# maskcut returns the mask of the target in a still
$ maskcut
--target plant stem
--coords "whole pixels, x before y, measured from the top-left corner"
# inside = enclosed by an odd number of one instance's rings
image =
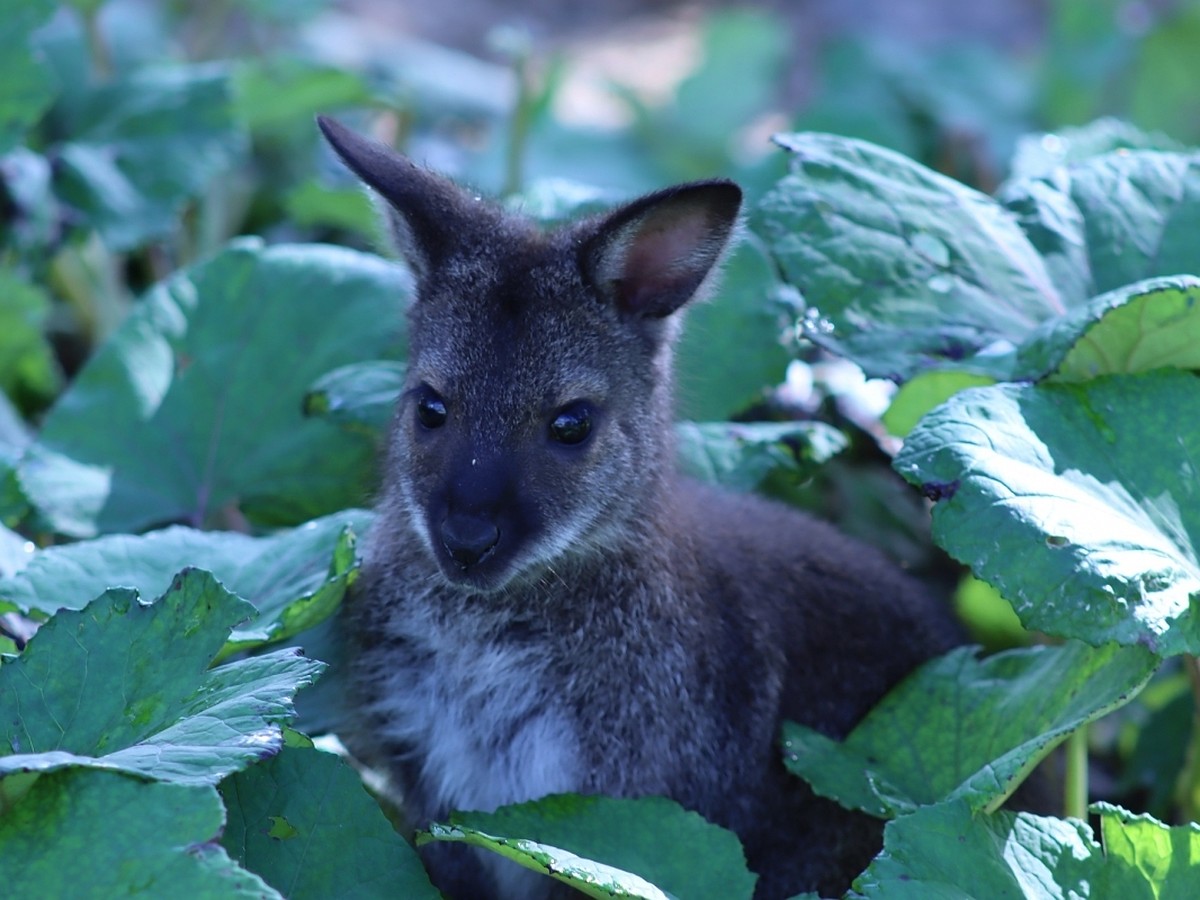
[[[497,39],[512,60],[512,67],[516,80],[517,95],[511,121],[505,159],[505,179],[502,193],[507,196],[519,192],[523,185],[523,166],[528,137],[537,104],[537,86],[530,71],[531,52],[527,35],[510,32]]]
[[[100,26],[100,7],[94,7],[87,10],[84,14],[84,22],[87,41],[92,59],[93,71],[100,81],[107,81],[113,75],[113,67],[111,55]]]
[[[1088,801],[1088,726],[1084,725],[1073,732],[1067,739],[1065,746],[1065,763],[1064,816],[1086,820]]]

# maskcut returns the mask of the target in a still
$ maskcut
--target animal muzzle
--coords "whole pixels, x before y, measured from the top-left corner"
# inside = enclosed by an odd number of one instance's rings
[[[494,549],[499,541],[500,530],[492,519],[475,515],[461,515],[449,514],[443,521],[440,527],[440,538],[447,553],[460,570],[465,572],[485,559]]]

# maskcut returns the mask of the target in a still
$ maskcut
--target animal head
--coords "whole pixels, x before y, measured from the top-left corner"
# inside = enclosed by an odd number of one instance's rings
[[[684,304],[708,292],[736,225],[742,194],[733,182],[717,180],[680,185],[642,197],[608,213],[548,233],[327,118],[318,125],[341,159],[380,197],[398,251],[416,276],[418,286],[409,313],[410,360],[390,438],[382,516],[405,517],[446,581],[472,591],[499,591],[517,578],[543,578],[563,557],[600,550],[632,534],[671,462],[671,348]]]

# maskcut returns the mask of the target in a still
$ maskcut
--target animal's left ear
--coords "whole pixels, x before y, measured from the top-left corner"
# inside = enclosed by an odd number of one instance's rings
[[[663,319],[705,290],[729,243],[738,218],[742,195],[740,188],[729,180],[713,180],[682,185],[647,195],[609,214],[595,226],[580,248],[580,265],[586,279],[599,294],[628,316]]]

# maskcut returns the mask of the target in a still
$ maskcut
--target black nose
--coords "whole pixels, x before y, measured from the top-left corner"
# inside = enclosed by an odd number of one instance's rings
[[[497,544],[499,537],[498,528],[491,520],[474,516],[457,516],[451,515],[444,520],[441,527],[442,542],[450,556],[464,571],[481,561]]]

